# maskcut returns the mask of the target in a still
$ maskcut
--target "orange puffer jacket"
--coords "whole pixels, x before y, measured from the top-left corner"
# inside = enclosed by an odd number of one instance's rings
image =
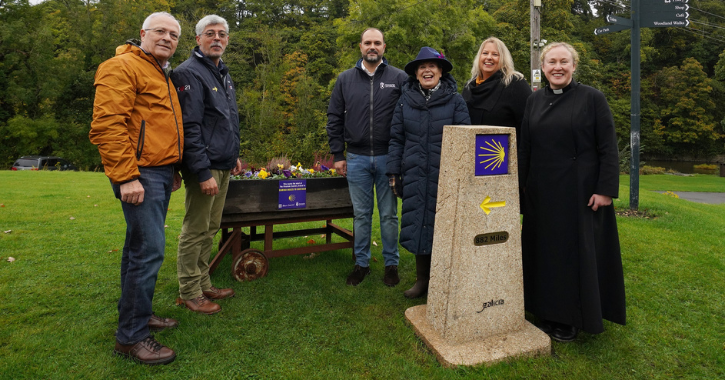
[[[183,149],[183,126],[181,110],[177,94],[171,81],[162,69],[155,58],[135,45],[129,43],[116,49],[116,56],[102,63],[97,70],[95,77],[96,93],[94,103],[93,119],[89,136],[92,143],[98,146],[106,174],[113,183],[125,183],[141,176],[137,167],[152,167],[180,163]]]

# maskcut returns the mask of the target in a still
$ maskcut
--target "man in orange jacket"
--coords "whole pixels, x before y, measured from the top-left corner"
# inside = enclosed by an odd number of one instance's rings
[[[183,129],[182,116],[176,91],[168,76],[169,66],[168,60],[175,52],[181,30],[178,21],[168,13],[158,12],[147,17],[140,32],[140,45],[130,41],[116,49],[116,56],[100,64],[95,77],[96,92],[93,117],[89,135],[91,142],[98,146],[106,174],[110,180],[115,196],[120,200],[127,226],[121,264],[121,296],[118,303],[119,319],[114,353],[147,364],[168,364],[176,358],[175,352],[159,343],[150,335],[150,331],[179,326],[174,319],[156,317],[152,311],[152,302],[157,276],[164,257],[165,239],[164,225],[171,192],[179,188],[181,180],[175,173],[174,165],[180,162],[183,151]]]

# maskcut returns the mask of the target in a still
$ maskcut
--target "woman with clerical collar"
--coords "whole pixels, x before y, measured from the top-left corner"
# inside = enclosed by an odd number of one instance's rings
[[[421,297],[427,293],[430,274],[431,256],[437,197],[443,129],[444,125],[470,125],[470,120],[465,102],[457,90],[456,80],[451,76],[452,64],[441,54],[431,47],[422,47],[415,60],[405,65],[405,72],[410,76],[403,86],[401,96],[393,116],[386,173],[390,176],[390,185],[397,196],[402,198],[401,228],[399,238],[401,245],[416,256],[416,284],[404,293],[407,298]]]
[[[463,90],[462,95],[467,104],[471,119],[472,125],[486,125],[512,127],[516,128],[517,138],[520,138],[520,128],[527,100],[532,92],[523,74],[515,70],[512,56],[505,44],[497,38],[489,37],[481,43],[477,54],[474,58],[471,73],[472,77]]]
[[[580,330],[594,334],[604,332],[603,319],[624,325],[626,320],[624,283],[618,234],[612,198],[618,197],[619,183],[618,151],[613,117],[605,97],[599,90],[576,82],[573,78],[579,59],[577,51],[567,43],[557,42],[546,45],[541,54],[542,70],[549,84],[529,97],[524,115],[519,153],[520,185],[523,192],[524,213],[522,238],[525,308],[539,319],[538,326],[555,340],[565,342],[574,340]]]

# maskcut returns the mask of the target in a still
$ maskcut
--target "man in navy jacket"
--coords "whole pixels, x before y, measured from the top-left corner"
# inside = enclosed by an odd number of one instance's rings
[[[354,248],[356,263],[353,272],[347,277],[347,284],[357,286],[370,272],[369,262],[371,255],[370,246],[374,193],[377,197],[385,271],[383,282],[390,287],[399,284],[398,267],[399,256],[397,240],[398,234],[397,200],[390,188],[386,174],[386,166],[392,116],[403,85],[409,76],[401,70],[389,65],[383,57],[386,45],[381,30],[369,28],[362,32],[360,46],[362,57],[354,67],[340,74],[333,89],[328,110],[328,123],[326,127],[331,152],[334,156],[336,171],[347,177],[354,213]]]
[[[172,79],[177,91],[182,109],[185,138],[182,172],[186,190],[185,207],[186,211],[179,240],[177,270],[180,298],[176,303],[183,303],[190,310],[205,314],[212,314],[221,310],[220,305],[212,301],[234,296],[233,289],[219,289],[211,285],[208,264],[214,236],[219,228],[230,176],[241,173],[241,163],[239,159],[239,120],[234,86],[228,73],[229,69],[221,59],[229,40],[227,21],[216,15],[207,15],[196,24],[196,39],[198,46],[193,49],[189,58],[173,72]]]

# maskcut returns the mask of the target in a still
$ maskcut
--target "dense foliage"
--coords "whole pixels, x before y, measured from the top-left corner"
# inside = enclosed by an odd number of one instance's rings
[[[98,153],[87,137],[92,115],[94,73],[101,62],[113,56],[117,46],[138,35],[144,17],[154,11],[168,11],[181,20],[182,35],[173,64],[181,63],[195,44],[192,31],[198,18],[214,12],[228,19],[232,36],[224,58],[238,87],[242,156],[247,162],[260,163],[281,155],[303,162],[327,149],[325,129],[327,102],[337,74],[352,66],[359,56],[359,33],[370,25],[385,31],[389,63],[402,68],[425,45],[441,50],[454,63],[454,75],[460,83],[468,79],[473,57],[481,40],[493,34],[506,42],[513,54],[518,70],[529,75],[529,0],[281,0],[48,0],[33,6],[26,0],[0,0],[0,168],[8,167],[19,155],[34,154],[59,155],[70,159],[80,167],[90,169],[100,164]],[[652,155],[711,157],[725,152],[725,107],[717,106],[725,102],[725,3],[719,0],[690,0],[690,26],[686,28],[642,28],[642,141]],[[582,54],[577,72],[578,81],[600,88],[608,97],[622,142],[629,141],[630,113],[630,40],[628,31],[595,36],[593,28],[605,25],[608,13],[629,18],[628,1],[608,0],[544,0],[542,11],[542,39],[570,41]]]

